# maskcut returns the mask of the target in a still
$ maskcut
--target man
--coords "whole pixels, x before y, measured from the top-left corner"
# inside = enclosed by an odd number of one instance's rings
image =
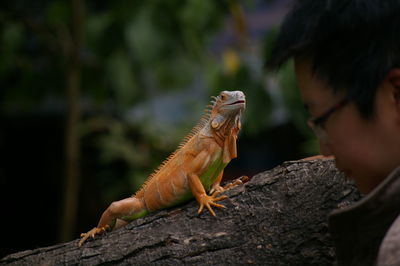
[[[333,212],[329,220],[330,232],[335,244],[337,260],[340,265],[400,265],[400,167],[400,98],[400,0],[298,0],[285,19],[273,49],[267,60],[267,68],[275,70],[290,58],[294,59],[295,70],[303,101],[311,116],[309,124],[319,139],[321,154],[335,156],[338,169],[355,182],[360,191],[366,195],[360,202],[349,208]]]

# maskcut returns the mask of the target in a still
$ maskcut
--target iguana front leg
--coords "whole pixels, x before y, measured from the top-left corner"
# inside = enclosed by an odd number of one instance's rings
[[[200,205],[198,212],[200,214],[205,206],[210,212],[215,217],[215,213],[211,207],[212,206],[218,207],[221,208],[225,208],[225,206],[214,202],[222,200],[228,197],[224,196],[216,197],[218,193],[214,193],[214,194],[210,196],[206,194],[206,192],[199,178],[196,174],[189,174],[188,177],[190,189],[191,189],[192,193]]]
[[[216,197],[219,193],[215,193],[211,196],[207,195],[203,185],[200,180],[199,175],[205,168],[209,166],[206,162],[209,162],[212,152],[209,151],[214,147],[209,147],[210,150],[204,150],[197,155],[192,161],[191,168],[187,172],[188,183],[192,193],[200,205],[199,210],[198,208],[198,213],[201,213],[205,206],[209,210],[212,215],[215,216],[215,212],[212,210],[211,206],[222,208],[226,207],[222,205],[214,202],[222,200],[228,197],[224,196]]]

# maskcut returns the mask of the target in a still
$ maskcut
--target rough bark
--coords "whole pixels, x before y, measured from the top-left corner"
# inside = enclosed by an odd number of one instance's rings
[[[360,198],[356,188],[337,171],[332,160],[316,160],[312,161],[297,161],[287,162],[271,170],[255,175],[248,183],[233,188],[225,193],[229,198],[220,202],[228,208],[216,210],[217,217],[211,216],[207,211],[197,215],[197,202],[192,201],[187,204],[158,212],[132,222],[123,228],[106,234],[86,243],[80,249],[77,245],[77,240],[53,246],[11,254],[1,260],[0,264],[21,265],[91,265],[104,264],[133,265],[171,265],[175,264],[200,265],[240,265],[244,264],[279,265],[330,265],[334,263],[334,251],[327,227],[327,216],[331,210],[349,205]]]

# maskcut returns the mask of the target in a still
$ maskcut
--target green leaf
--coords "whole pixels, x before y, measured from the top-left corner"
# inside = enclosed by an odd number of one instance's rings
[[[49,25],[56,26],[62,24],[67,24],[70,19],[70,11],[69,2],[67,1],[50,1],[47,7],[46,13],[46,20]]]
[[[16,52],[20,47],[22,43],[23,39],[23,28],[21,24],[12,22],[4,25],[4,29],[2,39],[3,53],[7,55],[7,54]]]
[[[133,70],[130,62],[129,57],[124,51],[118,50],[112,54],[108,60],[107,65],[108,79],[111,84],[117,103],[117,105],[121,105],[123,107],[127,107],[134,103],[135,96],[137,95],[137,88],[136,83],[134,79]]]

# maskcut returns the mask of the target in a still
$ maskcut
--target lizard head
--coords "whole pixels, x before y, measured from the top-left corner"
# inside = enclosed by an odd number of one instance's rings
[[[210,119],[211,124],[211,128],[215,130],[221,130],[222,127],[226,130],[230,130],[235,126],[240,127],[240,117],[245,108],[246,103],[245,94],[241,91],[223,91],[216,97],[214,97],[214,104],[212,107]]]

